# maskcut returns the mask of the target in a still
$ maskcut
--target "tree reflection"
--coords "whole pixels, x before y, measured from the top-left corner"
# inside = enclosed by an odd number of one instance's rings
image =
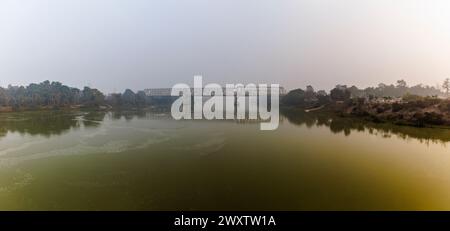
[[[297,125],[304,125],[309,128],[313,126],[319,127],[324,126],[328,127],[330,131],[337,134],[342,132],[345,136],[349,136],[354,131],[362,132],[366,131],[372,134],[377,134],[385,138],[389,138],[395,135],[403,139],[408,139],[412,138],[420,140],[422,142],[446,142],[450,141],[450,129],[442,128],[420,128],[408,126],[402,126],[385,123],[375,123],[361,119],[336,116],[332,113],[322,112],[311,112],[307,113],[302,110],[296,109],[281,109],[281,115],[287,119],[291,123]]]
[[[4,136],[9,132],[17,132],[21,134],[50,136],[53,135],[60,135],[63,133],[72,129],[77,129],[82,126],[87,127],[98,127],[105,116],[105,112],[76,112],[54,111],[41,111],[37,112],[30,112],[10,113],[0,114],[0,136]]]
[[[122,119],[129,121],[136,119],[171,119],[170,112],[159,109],[156,111],[115,111],[111,112],[97,111],[80,111],[76,112],[68,111],[47,111],[31,112],[9,113],[0,114],[0,137],[4,136],[9,132],[17,132],[21,134],[50,136],[53,135],[60,135],[73,129],[87,128],[92,127],[92,128],[99,127],[106,118],[110,120],[118,120]],[[290,123],[301,126],[304,125],[309,128],[314,127],[327,127],[332,132],[337,134],[341,133],[348,137],[353,132],[365,132],[387,138],[389,138],[395,135],[403,139],[417,139],[423,142],[450,142],[450,129],[440,128],[421,128],[406,126],[400,126],[387,123],[375,123],[359,119],[343,117],[339,117],[332,113],[320,112],[311,112],[307,113],[302,110],[288,109],[282,109],[280,118],[283,122],[286,118]],[[239,121],[239,123],[246,123],[252,121]]]

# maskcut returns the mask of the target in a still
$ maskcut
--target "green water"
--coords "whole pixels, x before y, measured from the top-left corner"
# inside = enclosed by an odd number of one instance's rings
[[[319,114],[309,114],[284,111],[278,131],[259,131],[259,123],[230,121],[175,121],[165,112],[28,112],[0,114],[0,210],[261,210],[450,210],[450,129],[402,127],[384,124],[371,124]]]

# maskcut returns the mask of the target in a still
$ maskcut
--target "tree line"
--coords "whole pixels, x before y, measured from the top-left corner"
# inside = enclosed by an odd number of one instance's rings
[[[296,89],[289,92],[286,96],[282,98],[282,104],[290,106],[312,107],[326,104],[335,101],[346,101],[352,98],[363,98],[369,100],[379,98],[400,98],[405,96],[436,97],[442,97],[449,96],[450,86],[450,79],[447,78],[442,85],[443,92],[437,87],[433,87],[421,84],[413,86],[408,86],[405,80],[398,80],[396,84],[387,84],[381,83],[376,87],[368,87],[364,89],[360,89],[355,86],[348,87],[345,85],[338,85],[328,93],[324,90],[320,90],[316,92],[312,86],[307,86],[305,90],[301,89]]]
[[[117,106],[143,106],[149,104],[149,100],[143,91],[139,91],[137,94],[128,89],[122,94],[112,94],[107,96],[97,89],[88,87],[81,89],[70,87],[59,82],[51,82],[47,80],[38,84],[34,83],[24,86],[14,86],[10,85],[6,88],[0,87],[0,107],[6,107],[12,110],[47,108],[54,108],[74,106],[85,107],[97,107],[106,105]]]
[[[150,105],[167,104],[173,101],[171,99],[152,97],[147,96],[143,90],[136,93],[129,89],[126,90],[122,93],[114,93],[107,96],[97,89],[88,87],[81,89],[70,87],[59,82],[50,82],[49,80],[39,83],[33,83],[26,86],[9,86],[5,88],[0,87],[0,107],[7,107],[13,110],[26,109],[53,108],[73,106],[88,107],[95,107],[107,105],[114,107],[142,107]],[[379,84],[377,87],[369,87],[364,89],[360,89],[355,86],[349,87],[345,85],[338,85],[328,93],[322,90],[316,92],[312,86],[307,86],[306,90],[300,89],[295,89],[282,98],[282,104],[288,105],[309,107],[326,104],[332,101],[343,101],[352,98],[402,97],[407,94],[422,96],[443,96],[448,95],[450,87],[450,80],[447,78],[442,86],[443,92],[439,89],[434,87],[419,85],[409,87],[404,80],[399,80],[396,85]]]
[[[420,84],[413,86],[408,86],[405,80],[398,80],[396,84],[391,84],[389,85],[381,83],[376,87],[370,87],[363,89],[358,89],[357,87],[353,86],[348,89],[353,97],[363,97],[367,96],[380,97],[402,97],[407,94],[422,96],[444,96],[444,93],[437,87],[433,87],[425,85]],[[442,86],[447,95],[448,91],[448,83],[449,79],[446,79]]]
[[[0,87],[0,106],[5,107],[11,107],[14,109],[44,107],[59,107],[82,104],[88,106],[97,106],[104,103],[104,94],[98,90],[86,87],[82,90],[64,85],[59,82],[44,81],[38,84],[33,83],[26,86],[12,86],[10,85],[6,88]]]

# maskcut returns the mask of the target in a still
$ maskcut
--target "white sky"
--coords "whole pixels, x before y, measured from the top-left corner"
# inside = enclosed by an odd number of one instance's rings
[[[380,82],[392,83],[402,78],[411,84],[423,83],[435,86],[450,75],[450,1],[440,0],[207,0],[0,0],[0,86],[38,82],[48,79],[79,87],[90,85],[106,92],[119,91],[129,88],[134,90],[152,87],[171,87],[174,83],[184,82],[192,84],[194,74],[203,74],[205,82],[230,83],[279,83],[289,89],[312,84],[317,89],[329,89],[339,83],[363,87],[376,85]]]

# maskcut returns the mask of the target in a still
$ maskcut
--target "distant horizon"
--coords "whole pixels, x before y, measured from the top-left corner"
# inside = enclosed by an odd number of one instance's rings
[[[122,91],[108,92],[101,89],[95,86],[87,86],[89,85],[81,86],[77,86],[71,85],[61,81],[47,79],[42,81],[36,82],[32,82],[25,84],[15,85],[17,84],[8,84],[5,86],[0,84],[0,87],[5,89],[10,85],[16,87],[21,87],[21,86],[25,87],[31,84],[38,84],[46,81],[53,82],[59,82],[64,85],[82,90],[85,86],[93,89],[97,89],[106,95],[118,93],[122,93],[126,90],[129,89],[136,93],[136,92],[148,89],[168,88],[172,88],[174,86],[146,86],[140,89],[135,89],[124,87]],[[396,86],[396,81],[390,83],[385,83],[381,82],[375,85],[371,86],[365,86],[363,87],[353,84],[335,83],[332,87],[327,89],[319,88],[313,85],[309,84],[302,86],[295,86],[295,87],[280,85],[282,87],[288,92],[297,89],[306,89],[307,86],[312,86],[315,91],[324,90],[328,92],[334,88],[339,85],[344,85],[350,88],[350,87],[354,86],[360,89],[365,89],[371,87],[377,88],[379,84],[393,85]],[[432,87],[441,91],[444,92],[442,88],[442,83],[438,84],[440,86],[436,86],[428,85],[423,83],[411,84],[407,80],[403,79],[398,80],[405,80],[408,87],[411,87],[419,85],[425,86]],[[245,84],[249,84],[244,82],[239,82],[235,83],[227,83],[230,84],[236,84],[240,83]],[[260,83],[263,84],[278,84],[276,83]],[[211,83],[206,81],[204,85]],[[445,78],[441,81],[444,82]],[[254,84],[260,84],[259,82]]]

